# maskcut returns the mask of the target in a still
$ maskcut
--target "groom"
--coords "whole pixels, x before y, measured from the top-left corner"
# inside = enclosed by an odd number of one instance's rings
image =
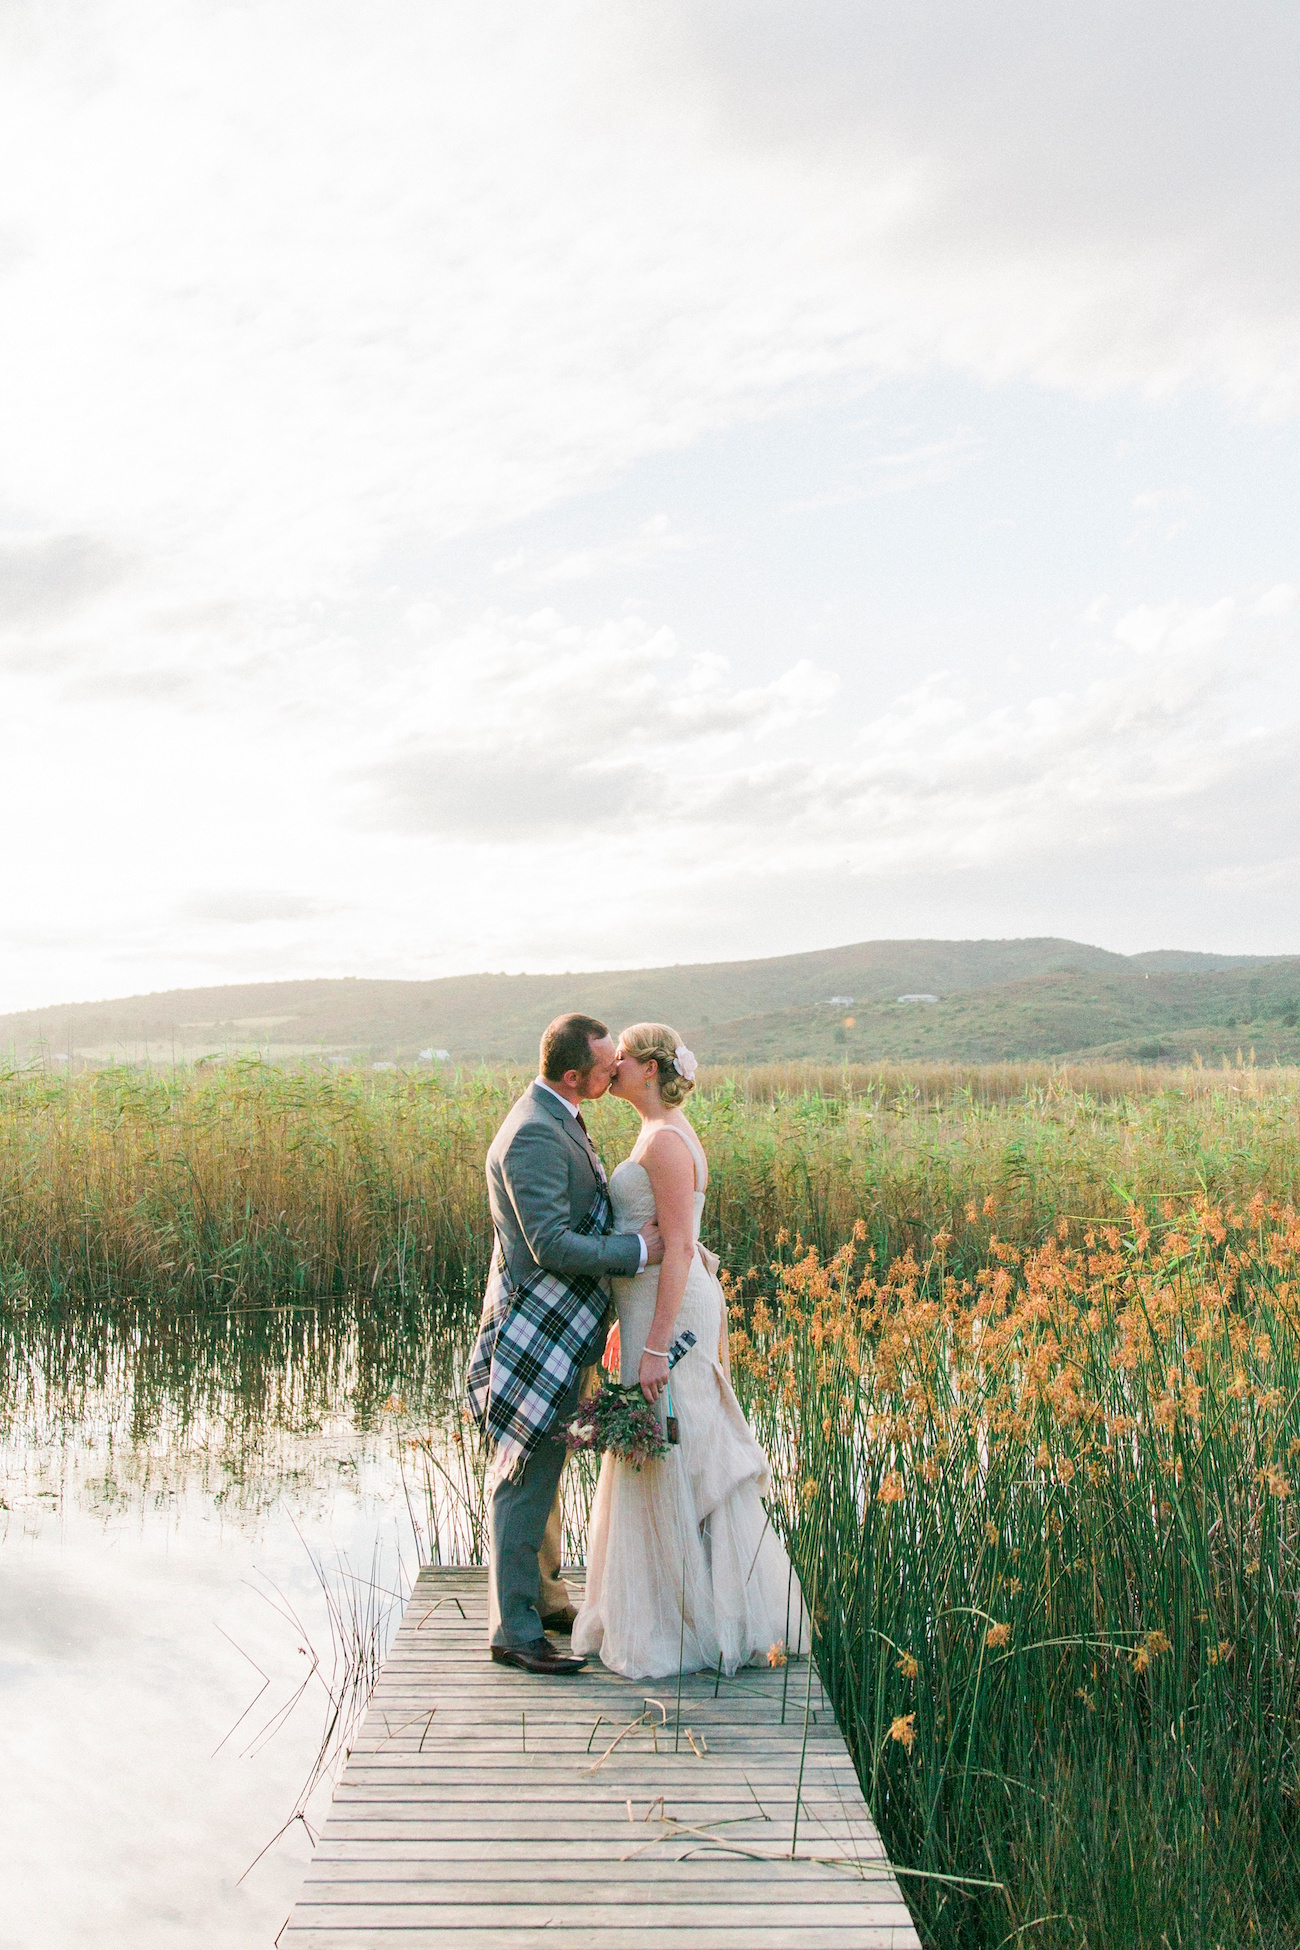
[[[556,1018],[543,1033],[539,1076],[511,1109],[487,1153],[487,1181],[496,1241],[480,1327],[467,1378],[471,1414],[495,1447],[488,1480],[490,1499],[489,1629],[493,1659],[537,1674],[577,1673],[585,1661],[560,1653],[542,1627],[569,1628],[573,1615],[561,1596],[557,1616],[542,1614],[539,1560],[567,1452],[558,1432],[577,1407],[582,1372],[603,1347],[609,1274],[629,1276],[662,1259],[662,1241],[653,1220],[638,1234],[614,1234],[605,1173],[582,1120],[581,1104],[604,1095],[615,1073],[615,1046],[604,1023],[576,1012]],[[548,1602],[565,1589],[548,1576]]]

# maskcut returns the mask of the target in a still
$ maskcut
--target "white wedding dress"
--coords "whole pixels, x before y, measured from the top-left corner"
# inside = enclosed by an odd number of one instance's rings
[[[672,1338],[689,1328],[696,1342],[670,1372],[671,1403],[681,1438],[665,1457],[636,1468],[608,1454],[603,1457],[592,1512],[588,1544],[586,1594],[571,1635],[574,1653],[598,1654],[607,1667],[631,1679],[660,1677],[721,1666],[729,1673],[781,1646],[792,1652],[808,1649],[807,1619],[800,1588],[762,1502],[770,1480],[766,1457],[752,1434],[718,1358],[725,1306],[720,1285],[697,1250]],[[634,1384],[657,1301],[658,1267],[612,1282],[620,1329],[622,1382]],[[609,1179],[616,1231],[638,1231],[656,1212],[648,1173],[633,1157],[617,1166]],[[707,1170],[698,1141],[676,1125],[667,1125],[693,1150],[697,1189]],[[695,1190],[694,1233],[697,1245],[705,1193]],[[668,1396],[660,1396],[661,1421],[668,1413]]]

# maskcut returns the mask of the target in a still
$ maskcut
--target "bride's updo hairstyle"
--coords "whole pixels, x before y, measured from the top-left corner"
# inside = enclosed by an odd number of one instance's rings
[[[673,1028],[662,1023],[644,1022],[624,1028],[619,1039],[625,1053],[642,1062],[654,1061],[657,1066],[660,1094],[663,1104],[674,1107],[681,1105],[695,1088],[695,1060]],[[682,1051],[683,1067],[678,1068],[678,1051]]]

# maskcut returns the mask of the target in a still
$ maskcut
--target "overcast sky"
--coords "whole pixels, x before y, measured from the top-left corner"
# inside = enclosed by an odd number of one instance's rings
[[[627,965],[774,954],[874,937],[1066,934],[1115,947],[1300,952],[1300,11],[1271,5],[811,4],[517,4],[7,0],[0,12],[0,699],[5,729],[1,1007],[247,978]]]

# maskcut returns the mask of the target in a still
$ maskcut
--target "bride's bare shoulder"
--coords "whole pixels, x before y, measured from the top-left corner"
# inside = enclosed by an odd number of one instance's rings
[[[656,1124],[638,1143],[633,1154],[637,1158],[643,1160],[651,1158],[675,1164],[686,1159],[687,1153],[692,1147],[686,1133],[674,1122],[666,1120]],[[682,1142],[670,1142],[675,1138]]]
[[[666,1170],[685,1179],[688,1173],[696,1189],[701,1189],[700,1173],[706,1185],[708,1174],[707,1156],[697,1134],[686,1118],[679,1112],[656,1125],[652,1133],[638,1145],[636,1155],[642,1159],[654,1158],[656,1170]],[[675,1137],[679,1142],[668,1142]]]

